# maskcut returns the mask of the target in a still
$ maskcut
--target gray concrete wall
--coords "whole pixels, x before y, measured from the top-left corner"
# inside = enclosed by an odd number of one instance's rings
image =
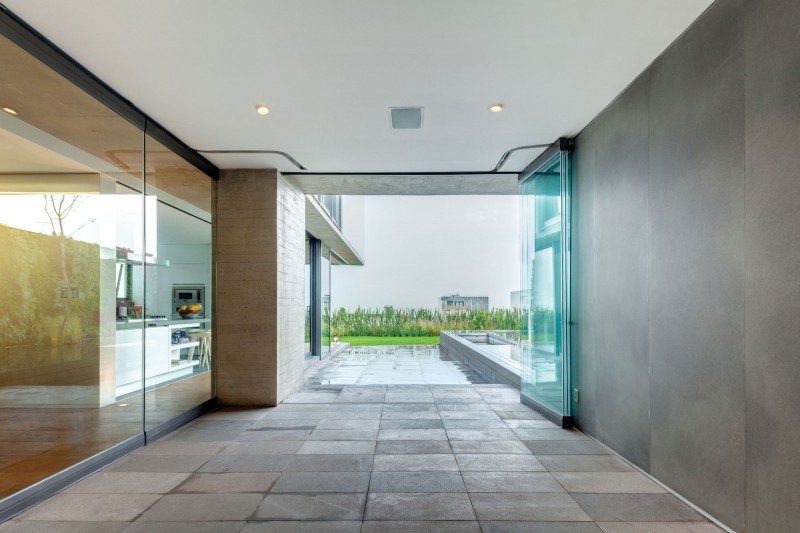
[[[573,194],[573,375],[581,400],[574,408],[576,424],[737,531],[794,531],[800,520],[798,495],[800,431],[797,421],[800,330],[800,186],[797,178],[800,161],[800,3],[780,0],[719,0],[576,139]]]
[[[214,206],[213,253],[215,266],[214,332],[217,394],[220,404],[274,406],[302,385],[303,361],[303,328],[304,196],[274,170],[223,170],[215,186]]]

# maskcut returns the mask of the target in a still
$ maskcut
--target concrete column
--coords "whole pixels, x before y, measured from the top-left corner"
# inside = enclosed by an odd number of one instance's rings
[[[304,352],[303,347],[304,323],[304,196],[296,186],[282,177],[274,170],[223,170],[215,185],[213,239],[213,254],[215,266],[215,295],[213,307],[217,394],[220,403],[225,405],[274,406],[303,385]]]

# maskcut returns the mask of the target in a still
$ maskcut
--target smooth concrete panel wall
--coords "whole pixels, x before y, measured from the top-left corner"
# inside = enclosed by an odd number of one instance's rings
[[[611,447],[644,469],[649,469],[650,425],[650,383],[648,350],[649,258],[648,191],[649,75],[645,75],[629,88],[609,114],[608,119],[594,124],[594,160],[595,278],[602,281],[595,285],[594,341],[596,358],[596,391],[596,435]]]
[[[800,245],[800,96],[800,3],[781,0],[719,0],[606,110],[577,137],[574,159],[573,209],[573,359],[576,388],[581,388],[580,402],[573,406],[577,424],[737,531],[795,531],[800,520],[800,476],[798,407],[800,403]]]
[[[747,132],[746,145],[746,287],[745,332],[747,387],[747,531],[797,531],[800,526],[800,321],[800,3],[795,0],[747,0],[745,17],[746,115]]]
[[[744,276],[744,150],[744,93],[742,0],[724,0],[715,4],[652,68],[650,130],[651,303],[650,312],[651,416],[651,473],[738,531],[744,526]]]

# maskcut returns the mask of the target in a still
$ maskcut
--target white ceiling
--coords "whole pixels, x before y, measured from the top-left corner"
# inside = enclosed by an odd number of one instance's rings
[[[277,150],[288,152],[312,172],[395,172],[484,171],[493,168],[504,151],[517,146],[542,143],[578,133],[711,4],[713,0],[401,0],[240,0],[225,2],[208,0],[7,0],[3,3],[194,149]],[[241,167],[295,169],[278,155],[208,155],[221,168]],[[390,130],[389,106],[425,106],[422,130]],[[520,170],[536,152],[518,153],[502,170]],[[264,118],[255,113],[255,104],[267,104],[273,111]],[[507,106],[499,115],[486,110],[495,101]]]

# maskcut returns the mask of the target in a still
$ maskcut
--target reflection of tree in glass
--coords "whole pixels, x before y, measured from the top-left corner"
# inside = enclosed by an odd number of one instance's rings
[[[66,245],[67,239],[89,224],[93,223],[95,219],[90,220],[80,226],[70,234],[65,233],[65,222],[79,202],[79,196],[75,195],[55,195],[49,194],[44,196],[45,202],[44,208],[52,228],[53,236],[57,238],[59,244],[62,288],[62,292],[66,290],[66,297],[62,296],[61,300],[64,310],[64,314],[55,336],[51,335],[51,340],[54,344],[63,342],[66,327],[70,319],[70,307],[71,285],[70,274],[67,264],[67,252]]]

